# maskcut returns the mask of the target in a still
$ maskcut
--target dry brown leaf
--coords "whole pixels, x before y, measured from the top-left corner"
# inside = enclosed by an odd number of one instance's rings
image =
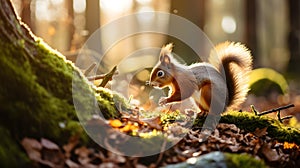
[[[76,163],[69,159],[68,158],[65,162],[66,165],[70,168],[80,168],[80,165]]]
[[[78,136],[72,136],[69,140],[68,144],[64,145],[63,146],[63,150],[64,148],[66,158],[70,158],[71,156],[71,152],[74,148],[79,142],[79,140]]]
[[[62,154],[61,150],[56,150],[44,148],[42,150],[42,155],[43,161],[47,161],[54,164],[56,168],[57,167],[63,167],[65,159],[63,153]]]
[[[262,148],[262,152],[265,157],[266,157],[268,161],[272,162],[277,161],[280,159],[280,155],[278,155],[278,153],[275,149],[271,149],[270,146],[266,145],[265,144]]]
[[[157,116],[157,117],[145,119],[142,119],[142,121],[146,123],[146,125],[147,123],[149,127],[154,129],[161,130],[162,130],[161,121],[161,120],[160,116]]]
[[[88,157],[91,152],[89,149],[84,146],[83,146],[79,148],[78,147],[75,151],[75,155],[76,154],[80,157],[86,158],[87,157]]]
[[[24,138],[21,143],[25,150],[31,160],[36,161],[37,161],[37,162],[41,160],[41,153],[42,145],[37,140],[29,138]]]
[[[237,145],[231,145],[227,147],[232,151],[230,152],[238,152],[240,150],[241,146]]]
[[[87,165],[91,162],[91,159],[87,157],[79,157],[78,159],[79,163],[86,166]]]
[[[106,162],[108,163],[103,163],[98,167],[101,168],[116,168],[120,167],[111,162]]]
[[[267,128],[269,127],[265,127],[260,129],[258,128],[256,128],[256,129],[253,133],[255,136],[260,137],[267,135]]]
[[[116,154],[112,152],[108,152],[109,160],[110,160],[116,163],[125,163],[126,162],[126,158],[124,156]]]
[[[147,166],[139,164],[138,164],[134,167],[137,168],[147,168]]]
[[[59,150],[59,149],[58,145],[57,145],[49,140],[48,140],[44,138],[42,138],[41,141],[41,145],[45,148],[51,150]]]

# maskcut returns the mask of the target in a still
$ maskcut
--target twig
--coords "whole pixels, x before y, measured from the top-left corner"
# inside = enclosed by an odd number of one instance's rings
[[[111,73],[110,71],[109,73],[105,74],[97,75],[88,77],[86,78],[90,81],[101,79],[104,79],[107,75]],[[115,73],[113,75],[119,74],[118,73],[116,70]]]
[[[258,115],[258,111],[255,109],[254,105],[250,105],[250,107],[253,113],[254,111],[255,115]]]
[[[296,106],[294,104],[290,104],[288,105],[277,108],[265,111],[261,112],[258,114],[257,115],[259,116],[271,113],[286,109]]]
[[[275,112],[277,112],[277,119],[280,120],[278,121],[282,123],[283,121],[284,120],[292,118],[292,116],[286,116],[282,118],[281,117],[281,110],[287,109],[295,106],[294,104],[291,104],[277,108],[261,112],[259,112],[255,109],[254,105],[252,105],[250,106],[252,111],[254,112],[256,116],[260,116]]]
[[[102,75],[97,75],[88,77],[86,78],[90,81],[101,79],[102,79],[107,75],[105,74],[100,74]]]
[[[286,116],[280,119],[283,120],[281,121],[292,118],[294,116],[288,115],[290,116]]]
[[[282,123],[281,117],[280,114],[280,110],[278,110],[277,115],[277,117],[280,123]]]
[[[103,79],[103,80],[99,86],[100,87],[104,87],[111,79],[112,81],[112,78],[115,73],[117,69],[117,66],[116,66],[108,73],[107,73]]]

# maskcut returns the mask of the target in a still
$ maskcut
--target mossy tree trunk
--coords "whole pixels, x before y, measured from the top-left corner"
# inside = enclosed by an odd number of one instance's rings
[[[82,130],[78,122],[73,102],[80,102],[83,106],[80,110],[89,110],[88,103],[89,99],[83,96],[72,94],[72,82],[77,82],[76,86],[86,94],[94,95],[94,91],[78,69],[70,62],[66,61],[64,56],[53,50],[40,39],[33,35],[29,29],[20,20],[15,13],[10,0],[0,0],[0,97],[0,132],[3,137],[0,143],[0,167],[14,167],[26,164],[28,160],[19,144],[20,140],[25,137],[32,137],[38,139],[42,137],[47,138],[58,143],[65,143],[68,139],[70,134]],[[74,125],[77,125],[79,129],[74,129]]]

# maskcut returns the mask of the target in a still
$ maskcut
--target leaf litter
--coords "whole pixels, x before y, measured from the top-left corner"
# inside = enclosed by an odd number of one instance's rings
[[[99,167],[136,167],[140,168],[149,167],[159,167],[186,161],[191,158],[215,151],[219,151],[233,153],[246,153],[251,155],[258,159],[264,160],[270,167],[300,167],[300,148],[298,144],[287,142],[279,142],[275,139],[268,136],[267,127],[263,128],[258,128],[253,132],[248,132],[238,128],[235,124],[219,123],[214,131],[201,131],[198,127],[186,128],[186,123],[191,122],[192,118],[187,118],[178,120],[171,117],[166,119],[166,116],[158,116],[151,118],[141,118],[135,114],[127,114],[118,119],[114,119],[106,121],[99,118],[93,118],[88,123],[89,128],[107,127],[106,132],[99,131],[106,149],[100,146],[94,145],[82,145],[79,136],[73,136],[69,138],[69,142],[61,146],[45,138],[38,140],[26,137],[22,140],[21,144],[27,153],[29,158],[39,167],[62,167],[77,168],[86,167],[90,168]],[[126,146],[129,140],[127,135],[136,136],[147,138],[159,135],[160,134],[167,134],[168,138],[180,140],[173,146],[167,150],[155,155],[144,157],[130,157],[117,154],[111,151],[120,153],[120,149],[115,147]]]

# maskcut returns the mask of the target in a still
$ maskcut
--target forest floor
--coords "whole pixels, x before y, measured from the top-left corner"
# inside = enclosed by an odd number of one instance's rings
[[[83,145],[80,138],[76,135],[69,137],[69,142],[65,144],[59,145],[47,139],[38,139],[24,138],[21,143],[28,155],[30,159],[34,161],[37,166],[46,167],[68,167],[72,168],[81,167],[86,167],[90,168],[99,167],[135,167],[139,168],[150,167],[158,167],[165,166],[187,161],[191,158],[193,158],[215,151],[240,154],[248,154],[259,160],[263,161],[269,167],[300,167],[300,148],[299,143],[278,140],[277,138],[269,135],[267,126],[262,128],[257,127],[254,131],[245,130],[232,123],[220,122],[214,130],[202,130],[198,125],[187,126],[192,119],[191,115],[182,116],[181,114],[166,112],[150,119],[144,119],[139,116],[137,111],[131,114],[124,113],[120,119],[106,120],[95,118],[89,121],[87,124],[93,127],[107,127],[104,134],[100,133],[104,147],[96,144],[90,145]],[[177,140],[168,148],[166,144],[160,147],[161,152],[150,156],[140,157],[131,157],[118,154],[110,151],[120,151],[119,147],[127,146],[130,140],[125,135],[144,137],[164,134],[168,131],[168,137],[172,137]],[[262,104],[269,100],[262,101],[261,98],[254,99],[258,105],[263,108]],[[286,110],[293,114],[295,111],[291,108]],[[271,113],[269,117],[274,118]],[[248,113],[246,112],[235,112],[238,113]],[[135,151],[140,149],[131,149]]]

